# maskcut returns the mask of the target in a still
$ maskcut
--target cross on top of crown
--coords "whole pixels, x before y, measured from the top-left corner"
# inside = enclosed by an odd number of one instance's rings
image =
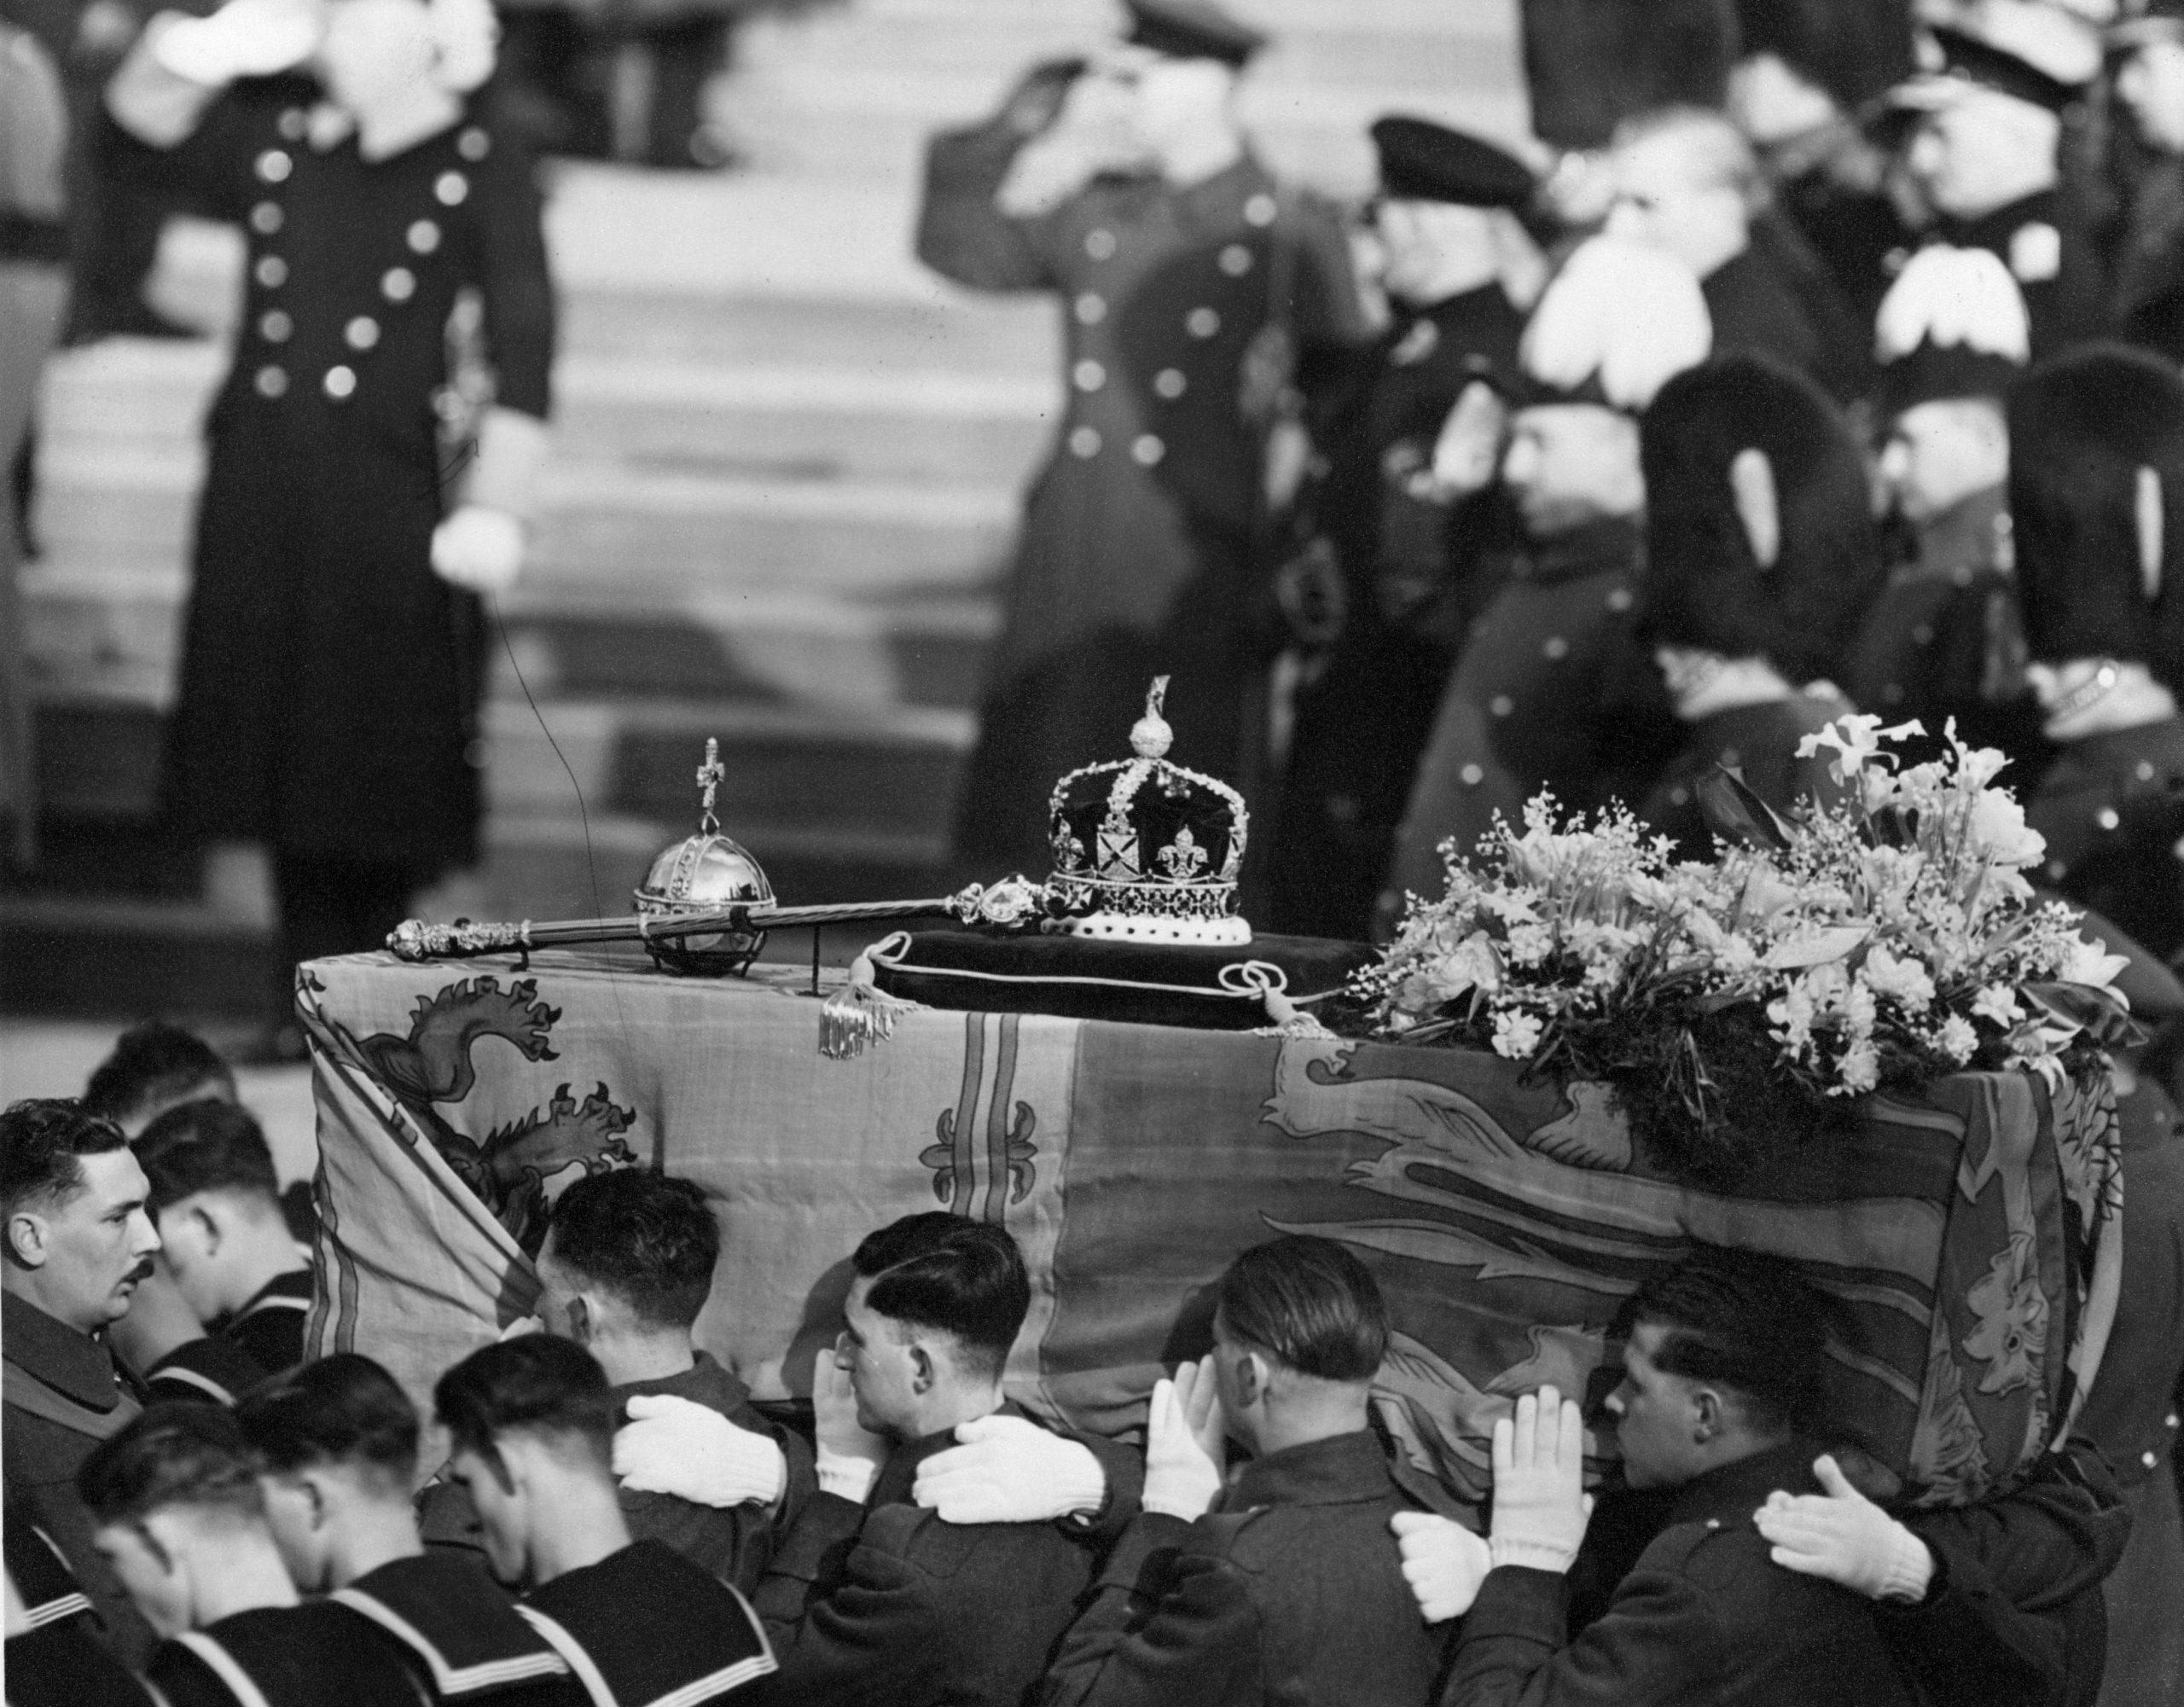
[[[708,737],[706,745],[705,762],[695,775],[701,789],[701,832],[708,833],[717,832],[718,826],[715,813],[717,789],[725,778],[724,769],[718,760],[718,739]]]

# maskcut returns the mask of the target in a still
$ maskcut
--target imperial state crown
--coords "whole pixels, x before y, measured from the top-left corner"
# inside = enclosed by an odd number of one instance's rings
[[[1224,946],[1252,942],[1250,924],[1235,914],[1237,880],[1246,845],[1249,814],[1241,795],[1228,784],[1165,759],[1174,733],[1161,714],[1168,676],[1154,679],[1144,716],[1131,729],[1132,759],[1089,765],[1062,776],[1049,798],[1049,834],[1054,862],[1048,885],[1053,932],[1084,938]]]

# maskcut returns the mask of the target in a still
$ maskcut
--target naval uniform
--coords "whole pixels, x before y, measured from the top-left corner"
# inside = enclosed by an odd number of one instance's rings
[[[1367,1707],[1427,1702],[1457,1626],[1422,1623],[1388,1524],[1397,1511],[1428,1511],[1455,1517],[1457,1508],[1440,1484],[1390,1458],[1377,1433],[1362,1429],[1276,1451],[1247,1463],[1203,1518],[1190,1523],[1168,1514],[1141,1512],[1124,1531],[1098,1578],[1095,1594],[1055,1653],[1045,1707],[1245,1707],[1263,1703],[1354,1703]]]
[[[739,1593],[656,1540],[639,1540],[592,1565],[571,1571],[534,1589],[520,1605],[525,1617],[566,1661],[595,1707],[693,1707],[728,1696],[774,1673],[776,1663],[756,1615]]]
[[[483,750],[476,730],[483,656],[480,602],[433,573],[431,535],[450,506],[440,443],[458,294],[474,304],[498,406],[545,416],[555,322],[532,167],[479,107],[389,158],[367,161],[352,136],[330,141],[328,122],[340,118],[309,79],[286,76],[238,82],[208,107],[195,135],[162,152],[107,126],[112,171],[189,193],[242,229],[247,244],[244,305],[233,365],[211,409],[177,703],[169,728],[163,793],[174,824],[189,836],[262,840],[273,849],[291,960],[358,948],[373,921],[404,907],[408,891],[476,856]]]
[[[1290,934],[1357,939],[1368,935],[1398,822],[1474,595],[1478,554],[1451,531],[1475,534],[1499,500],[1492,488],[1453,506],[1412,495],[1409,483],[1430,465],[1441,427],[1465,388],[1481,380],[1499,388],[1513,375],[1524,317],[1496,282],[1399,317],[1362,361],[1351,394],[1325,430],[1329,467],[1304,502],[1338,562],[1346,590],[1347,619],[1318,676],[1299,690],[1274,833],[1269,929]]]
[[[1796,753],[1802,741],[1854,710],[1847,701],[1822,684],[1813,684],[1782,700],[1728,708],[1687,724],[1685,745],[1664,771],[1638,813],[1653,830],[1675,842],[1678,858],[1705,861],[1713,857],[1715,834],[1700,803],[1698,786],[1718,769],[1734,771],[1774,812],[1786,816],[1809,798],[1827,807],[1845,797],[1828,770],[1833,754],[1824,749],[1802,759]]]
[[[956,823],[956,855],[967,871],[1042,870],[1048,862],[1047,797],[1057,775],[1108,756],[1142,711],[1147,679],[1168,672],[1175,761],[1235,781],[1255,753],[1262,672],[1258,636],[1261,443],[1238,406],[1242,360],[1269,319],[1277,271],[1291,280],[1290,329],[1301,346],[1360,342],[1366,328],[1345,240],[1333,215],[1285,190],[1249,153],[1229,167],[1186,187],[1146,177],[1101,177],[1039,218],[1009,218],[993,200],[1025,136],[1005,119],[936,137],[930,147],[917,244],[919,258],[942,275],[979,289],[1053,291],[1064,307],[1066,407],[1054,452],[1031,486]]]
[[[2022,798],[2036,783],[2051,753],[2025,674],[2024,645],[2012,566],[2007,492],[1998,487],[1970,496],[1917,530],[1914,559],[1896,567],[1870,610],[1850,653],[1843,686],[1854,705],[1892,723],[1915,718],[1926,727],[1926,737],[1909,742],[1908,763],[1941,757],[1946,723],[1954,717],[1960,737],[1975,747],[1997,747],[2013,760],[2009,783]]]
[[[9,1503],[0,1532],[8,1574],[20,1595],[28,1628],[5,1639],[4,1675],[9,1707],[151,1707],[149,1695],[98,1637],[96,1613],[53,1540],[37,1526],[28,1508]]]
[[[428,1552],[385,1564],[332,1594],[329,1600],[356,1616],[363,1645],[388,1652],[407,1669],[426,1699],[439,1706],[477,1703],[479,1707],[581,1707],[586,1698],[562,1656],[517,1609],[515,1602],[475,1559],[439,1552]]]
[[[155,1652],[144,1675],[168,1707],[429,1707],[429,1698],[395,1654],[361,1637],[351,1611],[321,1600],[290,1606],[251,1608],[167,1640]]]
[[[2042,190],[1973,220],[1943,218],[1932,229],[1927,241],[1964,248],[1983,248],[2001,258],[2020,287],[2030,322],[2030,358],[2036,363],[2071,345],[2100,336],[2105,329],[2104,287],[2096,259],[2059,189]]]
[[[1450,837],[1468,859],[1498,815],[1518,827],[1525,803],[1542,789],[1551,790],[1565,810],[1589,810],[1613,798],[1636,799],[1681,738],[1658,671],[1640,644],[1636,630],[1644,548],[1640,525],[1630,519],[1599,521],[1520,551],[1493,572],[1502,589],[1471,627],[1411,787],[1386,880],[1391,891],[1437,896],[1443,886],[1439,843]]]

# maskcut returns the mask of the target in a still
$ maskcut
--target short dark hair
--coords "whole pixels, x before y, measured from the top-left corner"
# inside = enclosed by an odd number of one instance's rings
[[[114,1436],[99,1444],[81,1463],[76,1475],[77,1492],[100,1525],[139,1522],[160,1509],[178,1506],[218,1508],[244,1517],[262,1516],[264,1507],[252,1454],[233,1414],[224,1407],[183,1400],[154,1404]]]
[[[251,1389],[237,1401],[235,1414],[243,1437],[264,1468],[283,1473],[328,1464],[367,1467],[405,1488],[414,1475],[419,1450],[420,1418],[405,1392],[381,1365],[357,1353],[340,1353],[293,1368]]]
[[[703,1191],[693,1182],[636,1168],[592,1174],[569,1185],[551,1210],[549,1224],[555,1260],[616,1294],[648,1327],[687,1330],[706,1305],[720,1249],[719,1231]]]
[[[1266,1350],[1288,1369],[1317,1379],[1345,1383],[1368,1381],[1385,1356],[1390,1332],[1384,1300],[1374,1277],[1354,1253],[1334,1240],[1314,1235],[1288,1234],[1245,1250],[1232,1261],[1218,1282],[1217,1314],[1230,1335]]]
[[[851,1257],[856,1274],[872,1281],[864,1303],[880,1316],[939,1331],[952,1336],[962,1349],[967,1373],[999,1375],[1031,1306],[1029,1280],[1020,1250],[1005,1228],[941,1211],[906,1216],[867,1236]]]
[[[150,1206],[156,1214],[200,1192],[228,1191],[279,1202],[279,1183],[270,1148],[257,1119],[247,1110],[231,1103],[209,1099],[186,1103],[160,1114],[137,1138],[134,1147],[150,1183]]]
[[[1665,1332],[1653,1365],[1667,1373],[1729,1388],[1753,1408],[1754,1420],[1767,1426],[1797,1426],[1809,1420],[1819,1400],[1827,1331],[1836,1309],[1790,1261],[1764,1254],[1709,1246],[1647,1279],[1620,1308],[1611,1332],[1625,1338],[1641,1321],[1655,1324]]]
[[[579,1442],[604,1472],[610,1465],[618,1404],[605,1373],[592,1356],[574,1342],[554,1335],[534,1333],[482,1347],[440,1376],[434,1391],[436,1420],[449,1430],[455,1449],[473,1453],[506,1478],[497,1441],[503,1434],[518,1431]]]
[[[110,1054],[91,1074],[84,1094],[84,1103],[93,1112],[118,1123],[128,1121],[150,1106],[169,1103],[197,1087],[218,1084],[232,1089],[235,1078],[227,1063],[200,1038],[183,1028],[153,1019],[131,1027],[121,1034]]]
[[[21,1205],[44,1198],[62,1202],[83,1189],[84,1177],[78,1157],[125,1149],[127,1141],[118,1125],[92,1112],[76,1099],[41,1098],[16,1100],[0,1112],[0,1214],[12,1215]]]

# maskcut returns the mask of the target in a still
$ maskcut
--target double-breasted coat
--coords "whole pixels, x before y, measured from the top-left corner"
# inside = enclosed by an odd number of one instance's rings
[[[1031,486],[984,699],[981,732],[957,813],[956,856],[983,872],[1045,868],[1048,793],[1061,773],[1119,753],[1154,673],[1173,676],[1167,706],[1177,762],[1234,779],[1245,760],[1256,676],[1261,440],[1239,404],[1244,357],[1275,311],[1276,276],[1289,279],[1287,325],[1300,345],[1358,342],[1366,328],[1345,238],[1332,215],[1287,190],[1249,154],[1208,178],[1180,187],[1151,176],[1098,177],[1041,218],[1010,218],[994,199],[1025,136],[1004,120],[935,137],[930,148],[916,252],[943,276],[979,289],[1054,292],[1063,306],[1066,400],[1054,452]]]
[[[338,136],[314,81],[287,75],[238,83],[215,101],[192,136],[171,150],[154,150],[110,126],[107,154],[120,173],[183,189],[241,227],[247,241],[243,311],[233,362],[206,422],[208,463],[197,517],[179,693],[169,733],[163,790],[171,821],[186,833],[264,841],[284,851],[397,867],[421,883],[475,855],[483,752],[477,732],[484,634],[479,601],[433,575],[431,536],[452,502],[441,439],[458,299],[473,304],[498,405],[543,418],[549,412],[554,314],[532,165],[479,102],[457,122],[385,160],[366,160],[352,135]]]

